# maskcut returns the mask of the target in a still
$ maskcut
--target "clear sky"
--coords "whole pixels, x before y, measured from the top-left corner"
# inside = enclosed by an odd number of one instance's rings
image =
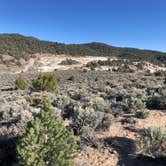
[[[166,0],[0,0],[0,33],[18,33],[29,36],[34,36],[41,39],[69,43],[82,43],[95,41],[100,42],[104,42],[116,46],[122,46],[142,48],[157,50],[166,51]]]

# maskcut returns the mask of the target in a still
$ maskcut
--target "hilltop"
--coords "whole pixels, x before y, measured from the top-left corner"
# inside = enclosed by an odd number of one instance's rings
[[[27,60],[34,54],[38,53],[43,54],[47,53],[50,54],[58,55],[62,54],[76,56],[98,56],[117,57],[119,58],[132,60],[147,61],[155,64],[160,65],[166,64],[166,53],[157,51],[145,50],[138,49],[134,48],[125,48],[112,46],[108,45],[108,44],[95,42],[82,44],[67,44],[55,42],[41,40],[34,37],[28,37],[18,34],[0,34],[0,63],[5,63],[5,61],[3,57],[4,55],[9,56],[12,61],[16,61],[22,58],[22,59]]]

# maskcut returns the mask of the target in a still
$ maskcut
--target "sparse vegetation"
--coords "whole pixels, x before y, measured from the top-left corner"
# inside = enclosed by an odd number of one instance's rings
[[[133,73],[135,71],[133,70],[128,66],[130,65],[125,65],[127,64],[124,65],[120,67],[119,66],[117,70],[115,70],[116,72],[127,73]]]
[[[151,128],[146,129],[143,135],[139,141],[138,140],[137,147],[137,153],[146,156],[154,158],[162,158],[166,157],[166,131],[163,129],[155,127],[151,127]]]
[[[23,131],[29,131],[29,125],[26,124],[30,121],[33,125],[35,119],[40,116],[40,109],[47,110],[51,107],[55,107],[57,119],[64,123],[68,131],[74,132],[74,139],[77,140],[80,155],[78,154],[84,161],[86,158],[89,165],[91,158],[91,153],[88,157],[87,151],[92,150],[95,158],[96,152],[102,158],[106,155],[108,155],[108,161],[114,154],[116,158],[121,152],[119,154],[119,148],[123,154],[126,145],[127,147],[131,137],[133,145],[144,127],[149,127],[152,121],[153,124],[161,126],[164,122],[165,110],[154,111],[151,106],[155,106],[155,110],[157,108],[155,102],[151,99],[157,96],[158,109],[163,108],[164,98],[166,94],[164,81],[164,77],[156,77],[153,75],[146,76],[142,74],[136,73],[134,75],[127,73],[115,73],[107,71],[91,71],[85,72],[73,70],[68,70],[66,71],[55,71],[55,75],[59,86],[56,92],[51,90],[36,90],[33,86],[33,80],[38,79],[41,74],[21,74],[29,83],[32,82],[31,87],[31,91],[23,91],[8,89],[4,88],[1,92],[0,105],[0,121],[4,126],[1,127],[0,133],[3,138],[16,136],[19,139]],[[9,85],[13,86],[15,78],[18,78],[14,75],[2,75],[0,82],[0,86]],[[108,146],[104,139],[107,137],[111,137],[108,139],[117,141],[122,140],[124,143],[118,142],[118,151],[114,145],[114,141]],[[46,87],[48,87],[48,80],[46,76],[46,81],[42,78],[39,82]],[[72,81],[67,78],[73,75],[76,79]],[[44,122],[40,127],[42,129],[47,120],[43,120]],[[49,114],[49,117],[55,114],[54,110],[53,112]],[[52,101],[48,103],[47,96]],[[2,155],[0,158],[5,158],[6,155]],[[2,80],[7,80],[5,84]],[[151,110],[146,111],[146,107]],[[27,135],[24,133],[23,138]],[[149,117],[143,121],[142,119]],[[41,75],[48,75],[44,73]],[[42,132],[41,137],[44,135]],[[0,159],[0,165],[2,165]]]
[[[165,77],[166,75],[166,71],[158,71],[153,74],[156,76],[161,77]]]
[[[75,60],[71,59],[68,59],[67,57],[67,59],[60,62],[59,64],[62,65],[72,65],[80,63],[79,62]]]

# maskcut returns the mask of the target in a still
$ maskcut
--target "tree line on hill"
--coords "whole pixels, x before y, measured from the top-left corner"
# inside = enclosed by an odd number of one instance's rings
[[[45,41],[43,41],[33,37],[26,37],[22,35],[18,34],[0,34],[0,61],[3,62],[2,57],[3,54],[12,55],[15,59],[19,60],[21,58],[28,60],[31,54],[40,53],[60,54],[64,54],[76,56],[103,56],[116,57],[124,59],[128,59],[142,61],[147,61],[158,65],[162,65],[166,64],[166,53],[157,51],[145,50],[138,49],[132,48],[128,48],[116,47],[108,45],[103,43],[99,43],[95,42],[83,44],[67,44],[55,42]]]

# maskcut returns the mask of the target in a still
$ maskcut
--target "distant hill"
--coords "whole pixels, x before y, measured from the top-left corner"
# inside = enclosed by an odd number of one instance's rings
[[[33,37],[26,37],[22,35],[18,34],[0,34],[0,59],[2,59],[2,56],[2,55],[6,54],[11,56],[18,60],[21,58],[28,60],[30,56],[31,55],[35,53],[40,53],[61,54],[67,54],[75,56],[86,56],[84,55],[91,56],[113,56],[121,58],[129,59],[134,60],[144,60],[157,64],[161,65],[162,64],[166,64],[166,53],[160,52],[158,51],[144,50],[132,48],[128,48],[116,47],[112,46],[102,43],[92,42],[94,43],[80,44],[66,44],[54,42],[47,41],[43,41]]]

